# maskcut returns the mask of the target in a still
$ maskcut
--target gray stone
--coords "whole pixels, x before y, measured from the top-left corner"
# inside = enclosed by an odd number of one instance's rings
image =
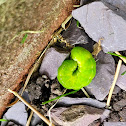
[[[65,106],[75,105],[78,104],[87,105],[99,108],[103,108],[107,105],[106,104],[105,102],[101,102],[95,99],[89,98],[75,98],[67,97],[63,97],[61,98],[60,98],[57,104],[58,105],[62,106],[60,105]]]
[[[126,99],[126,91],[123,91],[122,93],[123,99]]]
[[[6,126],[21,126],[18,124],[15,123],[17,122],[10,121],[9,121]]]
[[[115,87],[112,94],[116,94],[115,95],[121,91],[121,88],[115,85]]]
[[[77,27],[77,23],[75,22],[78,22],[74,19],[73,19],[70,25],[66,31],[65,32],[64,31],[62,35],[67,41],[69,43],[72,45],[79,44],[87,44],[88,42],[88,37],[84,31],[84,30]]]
[[[31,121],[31,126],[37,126],[35,125],[39,124],[43,122],[41,118],[37,115],[34,113]],[[42,123],[41,126],[43,126]]]
[[[31,102],[29,98],[28,91],[25,90],[22,95],[22,96],[28,103],[32,103]],[[19,93],[20,95],[22,90],[23,90],[23,87],[21,91],[20,89],[20,93]]]
[[[117,0],[101,0],[103,3],[115,13],[120,16],[125,20],[126,20],[126,1],[124,0],[119,1]]]
[[[122,111],[119,112],[120,118],[120,119],[122,122],[126,122],[126,108],[125,106],[122,110]]]
[[[101,1],[106,2],[112,5],[125,12],[126,12],[126,0],[103,0]]]
[[[17,103],[10,108],[9,107],[8,111],[4,114],[3,119],[12,120],[16,122],[21,125],[25,126],[26,124],[28,115],[26,110],[25,109],[25,105],[21,102],[19,102]],[[6,126],[7,122],[3,122],[2,121],[1,126]]]
[[[126,37],[125,33],[126,29],[126,21],[120,16],[116,14],[101,2],[94,2],[87,5],[81,7],[77,9],[72,11],[72,14],[74,18],[78,20],[85,30],[85,31],[94,41],[99,42],[97,41],[101,38],[104,38],[103,42],[101,44],[104,52],[113,51],[121,51],[126,49]]]
[[[93,122],[95,120],[99,119],[103,113],[105,111],[102,109],[100,109],[84,105],[74,105],[72,106],[67,108],[65,107],[61,107],[52,109],[51,112],[52,121],[54,121],[53,123],[56,125],[71,126],[87,126]]]
[[[100,126],[101,123],[100,120],[95,120],[94,122],[88,125],[89,126]]]
[[[93,51],[93,47],[94,41],[91,40],[85,32],[83,28],[80,27],[79,29],[77,26],[77,21],[74,19],[73,19],[70,25],[66,31],[65,32],[64,31],[62,35],[65,40],[71,45],[82,44],[82,46],[86,49],[91,52]]]
[[[113,82],[115,71],[115,62],[112,56],[108,54],[106,54],[101,51],[98,55],[97,57],[96,68],[96,75],[92,81],[89,85],[85,87],[88,92],[96,97],[96,99],[100,100],[104,100],[104,99],[108,94],[111,87],[112,82]]]
[[[39,71],[41,74],[46,74],[49,78],[53,80],[54,79],[57,77],[57,71],[59,67],[69,54],[68,52],[59,52],[54,48],[49,48],[45,54],[45,55],[40,68]]]
[[[126,71],[126,66],[124,65],[122,65],[120,71],[119,76],[117,80],[116,85],[120,87],[122,89],[126,91],[126,74],[122,75],[121,74]]]
[[[126,107],[126,99],[121,99],[121,100],[115,103],[114,103],[113,107],[115,111],[120,111],[125,105]]]
[[[126,126],[126,122],[104,122],[104,125],[102,126]]]
[[[101,122],[102,122],[107,118],[109,117],[110,111],[111,110],[106,109],[105,110],[102,115],[101,118]]]

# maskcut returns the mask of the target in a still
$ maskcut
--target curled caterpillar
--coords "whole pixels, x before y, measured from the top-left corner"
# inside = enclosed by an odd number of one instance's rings
[[[94,77],[95,77],[96,71],[96,63],[90,52],[82,47],[74,47],[71,51],[70,60],[64,60],[62,64],[58,69],[58,73],[57,78],[60,84],[67,89],[71,89],[78,90],[85,86],[89,85]]]

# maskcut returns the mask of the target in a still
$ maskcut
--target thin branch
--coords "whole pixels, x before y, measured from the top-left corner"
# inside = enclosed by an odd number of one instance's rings
[[[12,93],[16,96],[26,105],[35,113],[47,124],[50,125],[50,121],[44,116],[33,107],[26,101],[16,92],[9,89],[7,90]],[[53,123],[52,126],[55,126]]]
[[[82,5],[73,5],[73,7],[78,8]]]
[[[31,110],[31,112],[26,124],[26,126],[29,126],[34,112]]]
[[[72,13],[70,16],[68,16],[66,20],[61,24],[62,28],[66,30],[66,25],[72,17]]]
[[[23,34],[29,33],[30,34],[39,34],[43,32],[44,32],[44,30],[38,31],[31,31],[27,30],[29,31],[22,31],[14,36],[10,41],[12,42],[14,39]]]
[[[89,94],[87,92],[84,88],[81,88],[81,89],[83,92],[87,97],[88,98],[90,98]]]
[[[110,105],[110,103],[113,91],[118,77],[120,70],[122,62],[122,60],[119,60],[118,63],[116,70],[115,76],[114,77],[114,81],[113,82],[110,90],[109,93],[106,106],[109,107]]]
[[[50,126],[52,126],[52,122],[51,115],[51,111],[55,106],[58,102],[60,100],[58,99],[54,105],[52,105],[48,111],[49,117],[50,123],[51,121]],[[67,90],[66,88],[63,93],[64,95]]]
[[[122,59],[124,63],[126,63],[126,59],[122,57],[119,58]],[[122,55],[120,53],[116,51],[115,53],[118,55]]]

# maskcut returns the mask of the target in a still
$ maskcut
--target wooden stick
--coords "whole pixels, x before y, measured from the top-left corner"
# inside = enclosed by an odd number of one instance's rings
[[[66,25],[68,21],[72,18],[72,14],[69,14],[71,15],[67,17],[67,18],[61,25],[63,29],[66,29],[65,25]]]
[[[88,98],[90,98],[90,97],[84,88],[81,88],[81,89]]]
[[[109,93],[106,106],[109,107],[110,105],[110,103],[113,91],[118,77],[120,70],[122,62],[122,60],[119,60],[118,63],[116,70],[115,76],[114,77],[114,81],[113,82],[110,90]]]
[[[35,113],[47,124],[50,125],[50,121],[39,112],[26,101],[16,92],[9,89],[7,90],[12,93],[16,96],[26,105]],[[52,126],[55,126],[53,123]]]
[[[33,111],[31,111],[30,115],[27,121],[26,126],[29,126],[33,115]]]
[[[126,59],[122,57],[119,58],[122,59],[124,63],[126,63]],[[116,51],[115,53],[118,55],[122,55],[120,53]]]
[[[81,6],[82,5],[74,5],[72,6],[77,8]]]

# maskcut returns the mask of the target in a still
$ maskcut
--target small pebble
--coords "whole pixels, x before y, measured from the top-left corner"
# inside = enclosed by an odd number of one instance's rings
[[[42,77],[38,77],[36,81],[36,84],[40,85],[44,85],[43,84],[44,79]]]
[[[51,86],[51,93],[52,93],[59,96],[60,95],[62,95],[62,90],[61,92],[60,84],[56,83],[53,83]]]

